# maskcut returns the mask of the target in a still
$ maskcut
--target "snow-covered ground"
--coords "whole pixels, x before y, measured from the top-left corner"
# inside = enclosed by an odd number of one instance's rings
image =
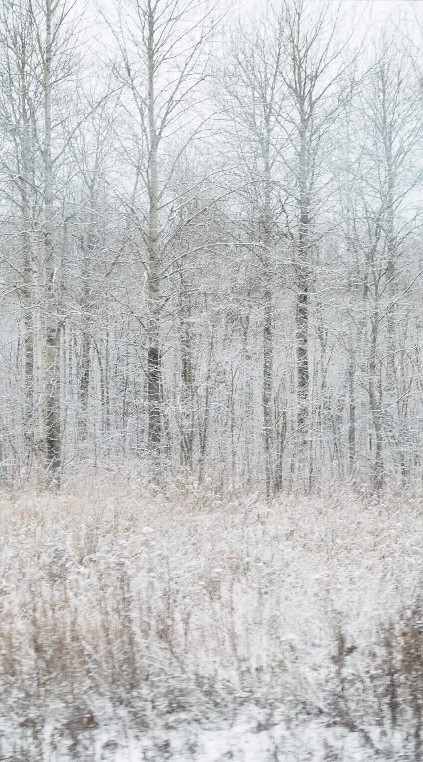
[[[114,762],[137,762],[141,760],[173,760],[177,762],[199,761],[206,762],[221,762],[226,759],[241,762],[254,762],[278,760],[313,760],[317,762],[338,758],[364,762],[370,758],[368,752],[354,734],[329,732],[315,723],[310,723],[293,732],[288,729],[285,723],[263,726],[258,718],[253,707],[249,719],[240,719],[231,727],[223,719],[220,728],[199,728],[184,726],[166,733],[153,731],[143,737],[138,733],[122,732],[122,727],[97,733],[89,742],[93,754],[92,759]],[[49,759],[65,759],[66,753],[63,748],[62,753],[50,755]],[[341,757],[335,756],[335,750],[342,753]]]
[[[18,494],[0,499],[0,760],[161,760],[218,762],[227,759],[244,761],[417,760],[423,759],[423,625],[421,601],[423,518],[421,495],[403,495],[376,500],[334,487],[319,497],[282,496],[268,505],[253,496],[230,494],[220,498],[210,485],[181,484],[166,493],[133,479],[108,481],[96,478],[65,486],[60,494]]]

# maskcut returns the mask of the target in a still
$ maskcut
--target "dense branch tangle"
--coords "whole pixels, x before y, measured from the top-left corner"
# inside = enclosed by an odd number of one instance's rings
[[[392,29],[353,52],[341,6],[336,14],[326,3],[287,0],[250,22],[216,21],[216,12],[207,3],[181,0],[133,0],[109,4],[97,19],[108,51],[95,42],[77,3],[60,0],[4,0],[0,15],[1,266],[2,336],[0,450],[5,478],[37,476],[53,484],[71,467],[127,462],[158,479],[187,470],[200,480],[209,476],[222,484],[239,483],[272,495],[282,489],[313,489],[326,480],[362,481],[374,490],[421,479],[422,360],[421,333],[421,90],[412,51]]]

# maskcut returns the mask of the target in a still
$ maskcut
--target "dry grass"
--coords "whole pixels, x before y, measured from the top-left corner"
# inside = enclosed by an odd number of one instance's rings
[[[234,493],[221,497],[207,484],[199,488],[185,481],[165,491],[132,478],[87,476],[66,484],[59,494],[17,494],[0,497],[1,552],[0,683],[0,759],[48,759],[46,749],[56,749],[56,758],[91,759],[93,735],[101,725],[121,724],[140,731],[160,725],[164,732],[182,724],[232,722],[243,708],[254,706],[265,712],[269,722],[284,716],[288,725],[312,717],[321,717],[322,727],[334,726],[359,736],[371,755],[395,750],[397,730],[412,755],[422,742],[417,720],[423,698],[418,599],[421,579],[422,503],[418,496],[372,501],[336,488],[315,498],[282,496],[269,505]]]

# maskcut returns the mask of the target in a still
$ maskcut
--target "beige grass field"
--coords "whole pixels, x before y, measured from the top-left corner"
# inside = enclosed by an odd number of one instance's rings
[[[60,493],[3,494],[0,503],[0,760],[170,759],[191,760],[251,759],[234,741],[239,723],[247,723],[251,736],[264,741],[253,753],[257,762],[272,760],[422,759],[423,661],[423,624],[420,605],[422,574],[423,507],[421,495],[388,496],[374,500],[335,488],[318,497],[281,496],[270,504],[234,492],[221,496],[209,485],[177,484],[164,490],[129,477],[87,474],[64,485]],[[216,747],[203,734],[227,732]]]

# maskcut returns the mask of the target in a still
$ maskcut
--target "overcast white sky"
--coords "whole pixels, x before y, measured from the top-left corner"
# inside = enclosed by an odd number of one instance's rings
[[[361,13],[365,14],[366,18],[371,18],[372,25],[380,23],[390,18],[403,21],[410,20],[417,14],[423,19],[423,0],[341,0],[341,5],[350,6],[352,14]],[[246,8],[254,8],[258,10],[264,5],[265,0],[241,0],[240,5]],[[327,0],[337,4],[339,0]]]
[[[369,19],[372,27],[376,30],[378,26],[390,20],[396,23],[407,25],[411,25],[415,22],[416,16],[423,21],[423,0],[340,0],[346,7],[350,6],[352,14],[356,14],[363,15],[365,19]]]
[[[393,24],[403,30],[408,40],[412,39],[417,48],[423,48],[423,0],[315,0],[316,3],[326,2],[341,7],[341,13],[345,20],[345,33],[353,45],[365,39],[364,47],[380,32],[382,27]],[[108,58],[115,46],[113,35],[104,23],[99,23],[98,9],[105,11],[109,10],[113,15],[114,0],[77,0],[77,5],[85,6],[87,22],[85,26],[86,45],[102,57]],[[226,30],[230,28],[231,21],[241,17],[245,21],[261,15],[269,0],[209,0],[219,4],[224,12],[228,12]],[[277,9],[278,0],[270,0]],[[125,0],[121,1],[125,8]]]

